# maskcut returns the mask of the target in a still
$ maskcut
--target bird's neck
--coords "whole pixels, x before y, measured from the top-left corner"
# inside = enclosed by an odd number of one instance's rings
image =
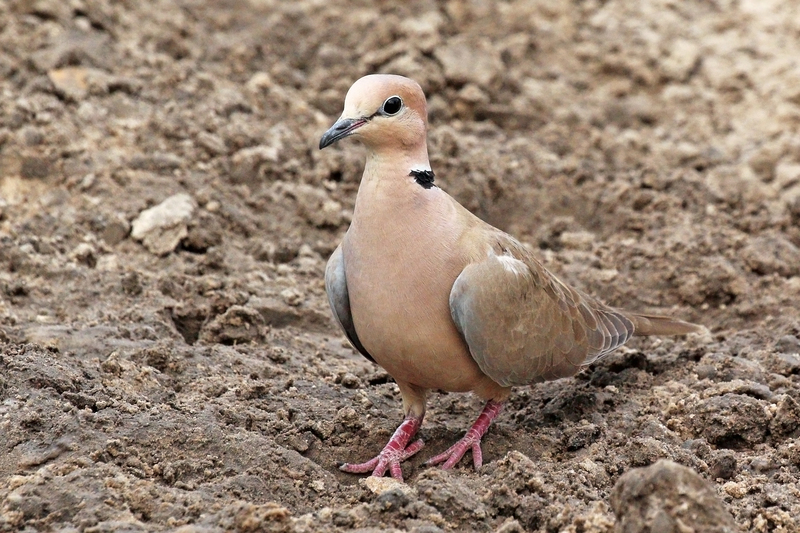
[[[383,182],[398,181],[392,178],[405,178],[411,176],[412,171],[431,171],[426,144],[422,143],[416,146],[403,150],[369,151],[362,180],[362,184],[379,181]]]
[[[426,147],[422,145],[415,150],[401,151],[395,150],[390,153],[369,152],[355,204],[354,221],[358,225],[360,219],[387,224],[401,222],[408,226],[418,223],[430,223],[431,216],[438,218],[449,212],[438,205],[444,201],[446,195],[432,184],[419,179],[421,173],[428,172],[432,181],[432,175]]]
[[[434,272],[450,268],[453,279],[464,266],[454,255],[456,244],[465,228],[459,221],[456,205],[441,188],[419,183],[412,172],[431,169],[425,153],[413,157],[393,155],[392,159],[372,155],[368,158],[358,192],[352,220],[343,247],[347,264],[358,264],[361,269],[375,271],[396,270],[406,264],[422,272]]]

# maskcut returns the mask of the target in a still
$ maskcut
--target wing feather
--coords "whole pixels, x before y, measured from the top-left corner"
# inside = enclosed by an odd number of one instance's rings
[[[332,254],[326,266],[325,277],[325,282],[328,299],[334,318],[353,347],[369,360],[375,362],[374,358],[367,352],[358,337],[353,321],[350,308],[349,292],[347,286],[343,256],[340,244]]]
[[[471,354],[483,372],[502,386],[526,384],[573,375],[583,367],[626,343],[634,333],[634,323],[623,314],[565,285],[541,265],[525,248],[509,237],[505,237],[485,259],[468,265],[457,278],[450,293],[450,306],[453,320],[469,346]]]

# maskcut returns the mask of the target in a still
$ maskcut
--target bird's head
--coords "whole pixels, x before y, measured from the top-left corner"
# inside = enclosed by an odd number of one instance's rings
[[[425,96],[419,84],[408,78],[396,75],[368,75],[357,80],[351,87],[346,95],[343,113],[333,126],[324,133],[318,146],[322,149],[348,136],[355,136],[370,150],[377,153],[386,150],[411,151],[425,145],[427,128],[427,110]]]

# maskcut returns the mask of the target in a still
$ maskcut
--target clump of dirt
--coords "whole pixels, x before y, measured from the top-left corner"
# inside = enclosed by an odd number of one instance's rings
[[[800,339],[800,82],[799,8],[792,1],[699,3],[419,1],[391,5],[361,1],[344,7],[315,1],[191,0],[146,2],[11,0],[0,8],[0,530],[320,531],[353,529],[609,532],[621,526],[610,505],[620,476],[667,458],[703,477],[702,498],[716,498],[742,530],[790,532],[800,529]],[[363,460],[379,451],[401,418],[398,392],[387,374],[349,348],[329,317],[322,278],[325,262],[348,227],[364,155],[353,143],[318,152],[318,138],[339,114],[345,92],[354,80],[370,72],[392,72],[417,78],[429,96],[431,158],[439,183],[472,211],[537,248],[548,269],[615,306],[674,314],[706,325],[711,333],[694,337],[637,340],[576,377],[519,389],[484,441],[484,467],[475,473],[468,462],[447,473],[422,464],[457,439],[482,407],[476,398],[454,394],[433,395],[422,434],[427,447],[405,465],[406,486],[339,473],[336,460]],[[677,502],[667,490],[651,497]]]
[[[632,470],[621,477],[612,496],[612,504],[620,524],[618,530],[626,532],[674,531],[687,527],[708,532],[731,533],[737,529],[730,514],[726,510],[709,484],[689,468],[667,460],[660,460],[649,467]]]

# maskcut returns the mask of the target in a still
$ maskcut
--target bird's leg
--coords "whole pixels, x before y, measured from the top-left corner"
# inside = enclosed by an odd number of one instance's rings
[[[486,403],[482,412],[463,438],[457,442],[446,451],[430,459],[425,463],[428,465],[436,465],[443,462],[442,469],[450,469],[463,457],[467,450],[471,448],[473,457],[474,469],[478,469],[482,466],[483,460],[481,446],[480,447],[481,439],[488,429],[494,419],[498,416],[502,409],[504,403],[491,400]]]
[[[412,456],[424,447],[424,441],[420,439],[408,444],[415,435],[422,424],[424,414],[420,415],[409,413],[398,427],[382,451],[374,458],[364,463],[358,464],[345,463],[340,465],[340,470],[351,473],[364,473],[372,470],[372,476],[382,477],[388,469],[393,478],[403,481],[403,477],[400,463]]]

